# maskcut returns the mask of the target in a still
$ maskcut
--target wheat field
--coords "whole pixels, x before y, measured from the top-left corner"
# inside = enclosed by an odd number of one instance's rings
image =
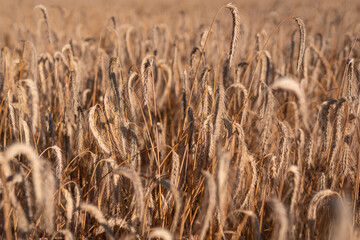
[[[360,239],[360,203],[359,199],[360,167],[360,2],[355,0],[333,1],[249,1],[178,1],[172,0],[136,1],[43,1],[2,1],[0,16],[0,239],[206,239]]]

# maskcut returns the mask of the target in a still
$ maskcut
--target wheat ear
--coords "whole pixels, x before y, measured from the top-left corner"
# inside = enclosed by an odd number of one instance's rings
[[[47,36],[49,43],[52,43],[51,32],[49,23],[48,19],[48,15],[47,10],[45,6],[41,4],[34,6],[34,9],[40,9],[43,15],[43,16],[45,23],[47,32]]]
[[[31,60],[30,65],[32,76],[32,77],[35,83],[37,80],[37,53],[36,49],[34,45],[31,41],[25,40],[25,44],[26,43],[30,46],[31,54]]]
[[[304,125],[306,129],[309,129],[308,120],[308,113],[306,103],[306,99],[305,94],[299,83],[295,80],[291,78],[280,78],[272,84],[271,88],[274,89],[280,89],[293,92],[296,96],[298,98],[300,111],[302,116]]]
[[[107,236],[111,239],[115,239],[108,225],[107,221],[100,210],[95,206],[91,204],[82,203],[81,205],[80,203],[80,210],[90,213],[99,223],[105,230],[107,234]]]
[[[111,81],[111,87],[114,93],[115,93],[117,110],[120,112],[120,95],[116,78],[116,75],[118,59],[113,57],[110,59],[109,66],[109,77]]]
[[[180,167],[180,163],[179,156],[174,150],[172,153],[172,164],[171,168],[170,181],[174,186],[178,186],[179,177]]]
[[[17,199],[15,191],[15,184],[18,183],[22,183],[24,180],[24,176],[21,174],[16,174],[8,177],[9,180],[6,182],[7,187],[2,189],[6,189],[8,192],[9,197],[12,205],[14,206],[16,214],[17,222],[16,224],[19,232],[28,232],[30,227],[29,222],[22,207],[20,203]],[[9,166],[2,165],[2,168],[9,168]],[[9,170],[10,173],[10,169],[6,169]]]
[[[240,121],[240,125],[243,125],[245,121],[247,113],[247,107],[248,105],[246,101],[247,101],[248,97],[248,92],[246,88],[243,84],[239,83],[235,83],[231,85],[230,86],[227,90],[229,90],[231,88],[237,88],[239,89],[241,94],[243,95],[242,100],[240,103],[242,108],[243,108],[242,111],[241,117],[239,123]]]
[[[67,230],[69,228],[72,220],[72,217],[74,209],[74,202],[71,194],[65,187],[61,188],[62,194],[63,194],[66,201],[66,207],[65,205],[66,213],[66,220],[67,218],[66,226]]]
[[[179,220],[180,215],[180,211],[182,207],[182,204],[180,194],[175,185],[172,184],[172,183],[165,180],[161,180],[160,183],[162,185],[169,189],[172,193],[174,197],[176,204],[175,213],[173,218],[173,222],[171,228],[171,232],[174,233],[175,233]]]
[[[124,229],[131,232],[136,233],[136,231],[125,219],[118,217],[116,218],[110,218],[107,220],[108,224],[108,225],[112,230],[115,226],[119,226],[119,228]],[[102,228],[98,228],[96,231],[96,235],[98,235],[104,232],[106,230]]]
[[[354,70],[354,59],[352,58],[348,60],[347,65],[347,93],[348,97],[352,97],[353,95],[353,84],[352,82]]]
[[[137,205],[139,213],[139,219],[141,223],[143,221],[145,208],[144,203],[144,193],[140,177],[136,171],[130,168],[124,167],[119,167],[114,170],[113,173],[116,174],[122,175],[132,181],[137,199]]]
[[[210,223],[216,204],[216,185],[215,181],[213,177],[209,172],[205,171],[203,171],[203,173],[205,177],[207,185],[208,193],[209,191],[208,205],[205,217],[203,222],[203,226],[200,233],[199,239],[202,240],[204,239]]]
[[[330,122],[331,106],[336,103],[337,103],[337,99],[329,99],[329,100],[323,103],[322,103],[318,118],[319,126],[322,133],[321,138],[322,145],[320,151],[319,155],[321,159],[321,161],[324,161],[327,156],[327,152],[329,147],[331,136],[331,127]]]
[[[125,86],[123,88],[123,95],[126,114],[127,118],[129,121],[133,121],[136,115],[136,111],[130,95],[130,91],[132,90],[132,85],[133,81],[137,79],[138,75],[136,72],[132,72],[128,75]]]
[[[22,144],[13,144],[6,150],[5,155],[5,161],[10,161],[16,156],[20,154],[24,154],[29,160],[31,164],[32,170],[33,182],[37,204],[38,204],[38,213],[42,212],[42,225],[46,224],[45,225],[46,229],[49,233],[53,233],[54,221],[54,209],[52,196],[55,191],[55,180],[50,170],[50,166],[46,162],[39,158],[35,152],[30,146]],[[44,180],[47,185],[46,189],[43,188],[42,183]]]
[[[237,45],[238,40],[240,36],[240,14],[237,8],[231,3],[230,3],[226,5],[226,9],[227,8],[231,11],[233,23],[232,33],[231,40],[230,48],[228,56],[229,67],[230,66],[231,68],[234,57]]]
[[[140,72],[141,72],[141,76],[143,87],[143,105],[149,105],[151,101],[152,97],[152,75],[151,77],[152,72],[151,67],[152,69],[153,61],[153,56],[149,55],[147,57],[146,55],[142,62]]]
[[[331,146],[330,150],[329,159],[329,174],[333,179],[333,183],[334,183],[337,176],[336,171],[339,166],[337,166],[340,161],[335,161],[335,159],[342,143],[344,130],[344,122],[346,121],[346,117],[344,116],[346,99],[344,98],[340,98],[335,108],[334,112],[334,116],[335,120]]]
[[[95,114],[96,106],[94,106],[90,108],[89,115],[89,126],[91,131],[97,142],[99,146],[106,154],[110,154],[111,152],[108,146],[102,138],[100,133],[97,129],[96,127],[94,118]]]
[[[165,240],[173,240],[173,237],[171,233],[167,230],[163,228],[156,228],[154,229],[150,232],[150,233],[148,237],[149,239],[156,238],[161,238]]]
[[[261,112],[260,116],[263,122],[263,130],[261,134],[262,141],[261,146],[262,150],[264,153],[264,155],[268,153],[269,147],[269,141],[271,138],[271,126],[273,125],[274,105],[275,105],[274,96],[271,89],[268,89],[266,93],[265,97],[263,100]]]
[[[39,113],[39,96],[36,84],[32,79],[24,79],[26,80],[22,80],[29,88],[32,99],[32,130],[34,134],[37,128]]]
[[[8,104],[8,108],[10,120],[11,127],[14,135],[16,136],[19,130],[16,125],[16,121],[15,110],[13,104],[13,96],[11,92],[12,91],[8,91],[6,99],[7,99]]]
[[[62,234],[63,235],[65,240],[73,240],[74,238],[74,237],[70,230],[66,229],[63,230],[55,231],[52,236],[51,240],[58,239],[55,237],[59,234]]]
[[[308,209],[307,219],[308,221],[307,238],[310,239],[315,239],[314,232],[315,222],[317,215],[317,209],[321,203],[326,198],[334,196],[337,197],[341,202],[341,198],[339,194],[328,189],[319,192],[312,198]]]
[[[25,134],[25,143],[26,145],[30,145],[30,130],[27,123],[21,118],[20,117],[20,122],[22,126],[23,130]]]
[[[53,149],[55,152],[56,157],[55,166],[55,174],[57,179],[60,180],[63,173],[63,164],[64,166],[61,150],[58,146],[54,145],[44,150],[42,154],[39,155],[42,156],[42,155],[45,151],[49,149]]]
[[[302,19],[298,17],[294,17],[293,19],[295,20],[298,25],[300,33],[300,37],[299,52],[297,63],[297,72],[299,72],[303,59],[305,51],[305,44],[306,32],[305,25]]]
[[[286,211],[285,207],[283,203],[276,199],[271,199],[270,202],[273,207],[273,208],[278,219],[278,227],[277,225],[278,231],[274,230],[274,235],[277,235],[277,238],[275,238],[279,240],[283,240],[287,239],[288,225],[288,220]]]
[[[300,175],[299,168],[295,165],[293,165],[289,167],[287,171],[293,173],[294,175],[294,189],[292,195],[290,207],[290,214],[294,214],[294,209],[298,199],[298,195],[300,188]]]
[[[229,152],[224,153],[218,149],[217,152],[218,163],[217,176],[217,187],[219,203],[218,206],[219,206],[220,218],[220,224],[219,229],[221,234],[223,234],[223,229],[225,222],[226,201],[228,193],[228,189],[227,188],[230,166],[231,157],[231,153]]]
[[[289,147],[290,145],[290,134],[288,126],[283,122],[279,121],[278,124],[280,138],[279,149],[279,158],[280,163],[277,174],[279,175],[277,176],[283,176],[284,170],[288,168],[287,167],[289,160],[288,158],[290,153]]]

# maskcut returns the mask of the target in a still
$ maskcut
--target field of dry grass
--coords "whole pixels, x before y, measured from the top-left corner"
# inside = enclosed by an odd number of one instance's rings
[[[360,215],[359,187],[360,179],[360,1],[238,1],[231,3],[224,1],[104,1],[45,1],[41,4],[34,1],[2,1],[0,16],[0,239],[157,239],[355,239],[359,239]]]

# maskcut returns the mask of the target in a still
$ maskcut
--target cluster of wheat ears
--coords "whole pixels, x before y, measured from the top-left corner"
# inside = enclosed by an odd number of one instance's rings
[[[36,5],[33,10],[38,22],[34,29],[19,24],[6,35],[0,58],[0,237],[10,239],[29,239],[42,237],[56,239],[102,238],[115,239],[315,239],[357,239],[360,221],[359,202],[360,152],[359,96],[360,90],[360,42],[355,31],[339,37],[336,31],[344,27],[338,16],[324,22],[324,32],[309,31],[307,21],[300,16],[281,19],[276,13],[271,13],[272,30],[255,32],[250,23],[242,20],[237,5],[229,3],[220,8],[208,25],[194,26],[192,32],[185,12],[180,13],[177,25],[157,24],[153,26],[121,24],[112,16],[96,37],[83,37],[77,27],[70,36],[51,27],[56,22],[44,5]],[[51,12],[66,23],[72,17],[62,8],[54,8]]]

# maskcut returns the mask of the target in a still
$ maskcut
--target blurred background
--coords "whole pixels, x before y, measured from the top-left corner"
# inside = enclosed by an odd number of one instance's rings
[[[182,14],[187,15],[192,22],[184,23],[190,26],[210,25],[212,19],[219,8],[230,1],[218,0],[207,1],[175,0],[155,0],[151,1],[139,0],[126,1],[122,0],[108,0],[104,1],[96,0],[73,1],[69,0],[51,0],[42,2],[37,0],[0,0],[0,46],[7,45],[10,37],[15,38],[23,38],[21,31],[10,36],[8,32],[18,29],[34,31],[38,21],[42,18],[40,10],[32,10],[35,5],[42,4],[47,8],[49,16],[49,24],[55,32],[60,30],[81,27],[81,31],[84,37],[95,37],[103,27],[107,25],[110,17],[114,16],[118,24],[137,24],[141,22],[147,25],[159,24],[164,22],[169,25],[176,23],[180,24]],[[340,21],[344,24],[343,29],[349,29],[347,25],[351,25],[355,32],[360,30],[360,1],[354,0],[329,1],[323,0],[318,1],[308,0],[295,1],[265,0],[251,1],[232,1],[239,9],[242,22],[252,22],[251,27],[257,27],[253,31],[258,32],[268,25],[269,21],[275,17],[279,21],[290,16],[299,16],[307,23],[320,17],[324,21]],[[220,18],[228,18],[226,11],[220,11]],[[324,30],[319,24],[316,31]],[[313,30],[309,27],[308,31]]]

